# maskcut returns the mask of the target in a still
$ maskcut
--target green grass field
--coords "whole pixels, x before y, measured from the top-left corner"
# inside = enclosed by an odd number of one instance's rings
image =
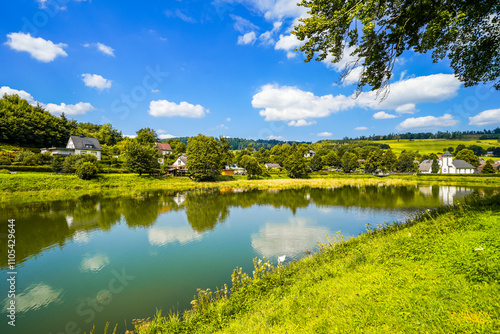
[[[159,333],[419,333],[499,333],[500,329],[500,194],[488,199],[476,199],[455,207],[443,207],[433,212],[427,211],[411,221],[377,228],[345,242],[340,237],[325,246],[316,254],[284,266],[277,266],[265,261],[255,261],[255,273],[247,275],[238,270],[232,275],[233,287],[223,287],[218,291],[200,290],[191,310],[181,315],[176,312],[157,314],[153,320],[134,321],[136,334]]]
[[[477,145],[486,149],[490,147],[496,147],[500,146],[499,141],[494,139],[486,140],[457,140],[435,139],[423,139],[419,140],[392,140],[374,141],[371,143],[388,144],[396,154],[400,154],[403,150],[418,151],[422,154],[439,153],[444,153],[444,148],[453,147],[455,150],[458,145],[462,144],[466,146]]]

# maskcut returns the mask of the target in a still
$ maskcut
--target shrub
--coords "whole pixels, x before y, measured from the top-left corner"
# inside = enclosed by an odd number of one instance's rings
[[[0,157],[0,165],[11,165],[11,160],[9,158],[5,157]]]
[[[88,180],[92,178],[96,175],[97,175],[97,167],[95,163],[87,161],[86,161],[79,163],[77,167],[76,174],[78,177],[84,180]]]
[[[11,172],[9,170],[5,169],[0,169],[0,174],[8,174]]]

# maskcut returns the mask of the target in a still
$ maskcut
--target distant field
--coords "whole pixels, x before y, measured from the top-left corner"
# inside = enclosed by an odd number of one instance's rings
[[[466,146],[475,145],[481,146],[485,149],[493,146],[497,148],[500,144],[497,139],[481,140],[457,140],[435,139],[421,139],[419,140],[393,140],[373,141],[373,143],[384,144],[388,144],[394,152],[398,154],[405,150],[418,151],[422,154],[437,153],[443,153],[444,148],[452,147],[455,149],[460,143]]]

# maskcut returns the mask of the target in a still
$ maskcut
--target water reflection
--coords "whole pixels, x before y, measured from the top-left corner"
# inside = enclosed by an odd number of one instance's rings
[[[101,254],[97,254],[93,256],[91,256],[87,254],[82,261],[80,267],[82,272],[97,272],[104,268],[105,266],[109,264],[110,260],[107,256]]]
[[[399,187],[375,186],[363,187],[350,186],[333,189],[311,189],[307,188],[276,191],[243,191],[235,189],[223,189],[219,191],[169,194],[163,193],[144,193],[139,197],[105,198],[85,196],[76,201],[68,201],[5,207],[0,214],[0,229],[10,218],[15,217],[17,238],[24,241],[16,246],[17,261],[20,263],[53,247],[63,247],[67,242],[88,243],[94,230],[108,231],[113,226],[121,222],[132,228],[149,228],[148,238],[151,245],[164,245],[175,242],[183,244],[201,239],[204,232],[211,230],[228,219],[232,208],[246,208],[254,206],[267,206],[289,210],[295,215],[298,210],[314,205],[326,214],[334,207],[386,208],[409,209],[435,207],[443,204],[453,204],[456,198],[472,192],[470,189],[446,186],[409,186]],[[263,254],[273,253],[270,247],[271,240],[286,239],[279,237],[289,234],[307,236],[307,223],[296,221],[281,225],[270,222],[255,240],[256,247],[263,249]],[[159,216],[181,211],[190,225],[180,225],[173,222],[155,225]],[[81,270],[92,270],[99,267],[97,261],[106,266],[104,257],[87,259]],[[5,270],[7,263],[7,256],[0,257],[0,268]],[[7,254],[7,243],[1,242],[0,249],[2,254]]]
[[[305,250],[312,250],[317,246],[317,242],[324,239],[327,234],[331,233],[327,228],[318,226],[314,224],[313,220],[306,217],[291,217],[287,224],[271,223],[267,223],[261,228],[259,232],[251,236],[252,246],[260,255],[269,258],[275,258],[284,254],[292,258],[304,253]]]
[[[47,306],[52,303],[55,303],[59,302],[62,295],[63,290],[57,290],[43,283],[35,284],[28,287],[25,291],[21,293],[16,296],[16,311],[21,313],[39,309]],[[9,305],[9,301],[7,298],[4,302],[4,311]]]

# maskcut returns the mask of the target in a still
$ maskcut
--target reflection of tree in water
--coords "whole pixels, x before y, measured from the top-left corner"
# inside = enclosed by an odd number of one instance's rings
[[[187,219],[194,231],[201,232],[213,229],[217,224],[222,223],[229,217],[231,207],[240,208],[247,208],[257,205],[269,206],[288,209],[295,215],[298,209],[307,207],[312,203],[318,206],[332,206],[382,208],[420,208],[440,205],[439,186],[434,186],[424,193],[416,186],[393,187],[383,186],[347,187],[328,189],[306,188],[275,191],[263,191],[231,192],[223,195],[219,191],[187,193],[183,203],[177,204],[171,193],[147,193],[135,198],[128,197],[118,198],[105,198],[86,196],[76,201],[64,201],[10,206],[0,212],[0,229],[7,231],[7,219],[14,217],[16,221],[16,238],[23,241],[16,244],[16,259],[19,264],[29,257],[40,253],[46,249],[55,245],[62,246],[79,231],[108,230],[123,218],[129,227],[151,227],[161,213],[185,210]],[[7,254],[7,242],[0,242],[0,254]],[[7,256],[0,258],[0,267],[5,268],[7,264]],[[482,192],[489,196],[497,190],[488,189]]]

